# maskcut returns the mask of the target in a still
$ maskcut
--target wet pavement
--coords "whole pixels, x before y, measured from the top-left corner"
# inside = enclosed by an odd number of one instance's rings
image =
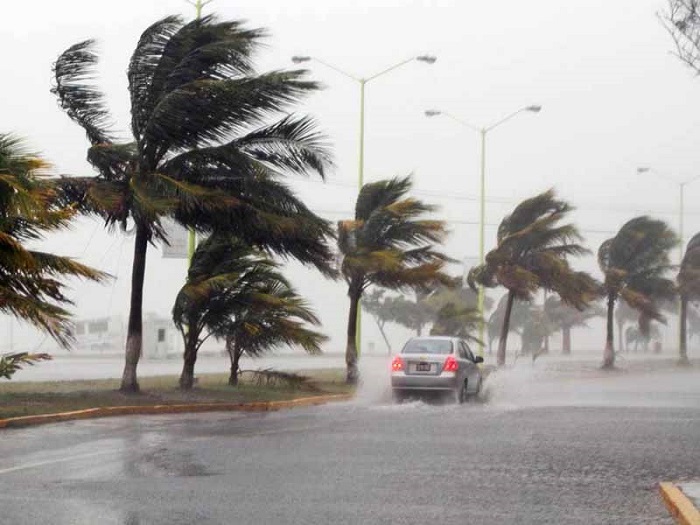
[[[684,483],[679,484],[679,487],[684,494],[690,499],[697,509],[700,509],[700,481],[694,481],[696,482]]]
[[[366,374],[367,383],[355,402],[264,414],[227,413],[171,416],[139,416],[75,422],[3,431],[0,459],[0,504],[3,522],[17,524],[188,524],[193,523],[424,524],[665,524],[673,523],[657,492],[657,481],[693,481],[700,472],[700,371],[570,376],[523,368],[491,376],[486,386],[485,398],[462,406],[429,404],[419,400],[400,405],[388,403],[383,374]]]

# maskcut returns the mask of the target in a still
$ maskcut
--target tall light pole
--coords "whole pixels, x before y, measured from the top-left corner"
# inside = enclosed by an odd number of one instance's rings
[[[196,233],[194,228],[190,228],[188,234],[188,269],[191,265],[196,246]],[[196,13],[196,18],[198,21],[201,17],[203,7],[212,2],[214,0],[187,0],[187,2],[195,7]]]
[[[507,115],[494,123],[484,127],[478,127],[449,113],[435,109],[431,109],[424,112],[427,117],[445,116],[465,127],[469,128],[478,133],[480,140],[480,208],[479,231],[479,258],[480,264],[484,264],[485,222],[485,191],[486,141],[487,135],[490,131],[511,119],[520,113],[527,112],[539,113],[542,108],[540,105],[530,105],[521,108]],[[483,358],[484,352],[484,300],[485,294],[484,287],[480,286],[478,292],[478,309],[481,319],[479,330],[479,336],[480,342],[479,349],[479,353]]]
[[[433,64],[438,59],[434,56],[430,55],[419,55],[408,58],[382,70],[368,77],[358,77],[316,57],[301,55],[296,55],[290,58],[293,63],[297,64],[314,61],[334,71],[359,84],[360,88],[359,143],[358,168],[358,195],[364,183],[364,153],[365,131],[365,89],[367,84],[378,78],[411,62],[416,61],[428,64]],[[359,356],[361,349],[361,308],[358,307],[356,330],[356,347]]]

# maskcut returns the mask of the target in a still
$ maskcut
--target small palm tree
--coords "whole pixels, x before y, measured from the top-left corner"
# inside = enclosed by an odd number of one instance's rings
[[[130,308],[121,391],[139,391],[136,372],[142,345],[142,310],[147,244],[168,239],[161,220],[168,216],[184,226],[203,231],[226,227],[247,243],[313,264],[330,275],[328,239],[333,235],[331,226],[311,212],[279,179],[282,174],[318,172],[322,177],[330,162],[329,150],[310,119],[287,115],[289,107],[317,88],[315,83],[304,80],[304,70],[257,73],[253,66],[253,55],[265,33],[259,29],[248,29],[239,21],[222,22],[210,16],[186,24],[175,15],[158,21],[143,32],[129,63],[127,74],[131,104],[131,140],[119,142],[112,131],[103,95],[92,85],[97,60],[93,41],[79,42],[62,53],[55,64],[55,93],[68,116],[83,127],[90,142],[88,157],[98,176],[63,180],[63,198],[85,212],[102,216],[108,226],[134,227],[135,237]]]
[[[674,282],[664,276],[670,270],[669,261],[669,252],[677,243],[677,237],[665,222],[642,216],[628,221],[615,236],[603,242],[598,251],[598,262],[604,276],[603,289],[607,302],[607,321],[606,342],[602,367],[606,369],[613,368],[615,360],[614,341],[614,310],[616,301],[620,298],[640,313],[640,328],[644,330],[652,319],[664,321],[660,308],[663,301],[672,301],[675,296]]]
[[[210,337],[225,339],[232,363],[230,383],[237,384],[239,359],[243,353],[256,356],[282,345],[298,345],[310,353],[318,353],[325,337],[306,327],[306,324],[319,325],[319,320],[304,301],[277,270],[277,265],[259,251],[248,246],[235,236],[228,233],[216,232],[200,245],[196,250],[186,283],[178,294],[173,310],[173,320],[181,332],[185,345],[183,370],[180,379],[180,388],[187,390],[192,388],[194,380],[194,368],[199,348]]]
[[[498,366],[505,365],[507,338],[512,307],[515,299],[530,300],[535,292],[540,288],[557,293],[565,303],[580,309],[585,308],[598,292],[598,283],[585,272],[576,272],[569,266],[568,257],[586,254],[587,250],[577,242],[582,239],[574,224],[559,224],[573,208],[564,201],[556,199],[552,189],[519,204],[510,215],[506,216],[499,226],[497,234],[497,246],[486,255],[485,263],[471,269],[468,276],[469,285],[474,289],[480,284],[487,287],[503,286],[508,289],[508,295],[497,355]]]
[[[347,382],[353,384],[358,381],[356,336],[358,307],[363,293],[371,284],[392,290],[429,290],[441,284],[451,284],[455,281],[443,271],[449,258],[436,249],[436,244],[441,242],[446,236],[445,222],[420,218],[435,209],[431,206],[407,196],[412,184],[410,176],[371,183],[363,186],[357,200],[354,219],[338,222],[338,245],[341,256],[341,272],[347,283],[350,305],[348,321],[346,350]]]
[[[58,277],[77,277],[97,281],[103,280],[106,275],[68,258],[28,248],[24,243],[40,240],[43,236],[66,228],[77,212],[74,208],[60,205],[51,181],[41,176],[41,170],[47,168],[47,163],[36,155],[28,152],[22,140],[10,134],[0,134],[0,310],[27,321],[46,332],[63,346],[69,346],[72,340],[70,317],[65,307],[73,303],[64,293],[64,286]],[[6,359],[6,363],[19,363],[28,360],[26,356]]]
[[[680,294],[680,330],[679,363],[685,365],[689,363],[687,353],[687,338],[688,302],[700,300],[700,232],[691,238],[687,245],[681,264],[677,278],[679,294]]]
[[[587,308],[580,310],[572,307],[562,302],[561,299],[554,296],[549,296],[544,303],[544,311],[549,321],[556,329],[560,329],[562,333],[562,354],[567,355],[571,355],[571,330],[575,327],[583,327],[587,326],[587,322],[594,317],[606,315],[604,309],[597,304],[592,304]]]

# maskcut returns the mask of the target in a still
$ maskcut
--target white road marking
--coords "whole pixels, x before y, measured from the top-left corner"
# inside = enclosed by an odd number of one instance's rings
[[[65,457],[20,465],[4,469],[0,469],[0,475],[29,469],[42,467],[48,465],[85,459],[108,454],[115,452],[113,451],[99,451],[101,452],[96,452],[81,454]]]

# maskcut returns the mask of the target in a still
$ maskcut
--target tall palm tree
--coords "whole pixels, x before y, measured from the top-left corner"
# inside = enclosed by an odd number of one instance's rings
[[[588,307],[582,310],[577,309],[570,306],[561,301],[561,299],[554,296],[549,296],[544,303],[544,311],[551,324],[557,329],[560,329],[562,334],[562,354],[567,355],[571,355],[571,330],[575,327],[587,326],[587,322],[594,317],[605,315],[605,311],[597,304],[592,304]]]
[[[347,382],[353,384],[358,380],[356,336],[358,306],[365,290],[371,285],[378,286],[392,290],[429,290],[441,284],[451,284],[455,281],[443,271],[449,258],[435,248],[446,236],[445,222],[420,218],[435,208],[416,199],[407,197],[412,185],[410,176],[380,181],[364,185],[358,196],[353,220],[340,221],[338,225],[338,246],[341,257],[341,272],[347,283],[350,302],[348,321],[346,350]]]
[[[310,353],[320,353],[320,346],[326,338],[305,325],[319,325],[319,319],[280,273],[276,264],[258,250],[250,247],[230,233],[216,232],[200,245],[195,253],[186,283],[178,293],[173,310],[173,320],[181,332],[185,345],[183,370],[180,379],[180,388],[187,390],[193,388],[194,368],[199,348],[210,337],[225,339],[232,363],[230,383],[237,384],[239,359],[243,353],[256,356],[282,345],[300,346]]]
[[[573,208],[567,202],[555,198],[554,190],[550,190],[519,203],[512,213],[504,218],[499,226],[497,234],[497,246],[486,255],[485,263],[471,269],[467,280],[474,290],[478,284],[488,287],[503,286],[508,290],[508,296],[497,356],[498,366],[504,365],[511,310],[515,299],[530,300],[535,292],[540,288],[557,293],[565,303],[580,309],[585,308],[598,292],[598,283],[585,272],[576,272],[569,266],[568,257],[583,255],[588,251],[578,243],[582,239],[574,224],[559,224]]]
[[[677,278],[678,286],[680,297],[680,330],[679,363],[685,365],[689,363],[687,352],[687,336],[688,302],[700,300],[700,233],[694,235],[688,243],[681,264]]]
[[[55,81],[54,91],[67,115],[83,127],[91,144],[87,155],[98,176],[63,180],[63,198],[85,212],[103,217],[107,226],[134,226],[135,236],[129,320],[121,391],[139,391],[136,372],[142,345],[142,307],[147,245],[160,240],[167,243],[167,234],[161,222],[164,217],[174,218],[179,224],[207,232],[219,226],[237,234],[244,242],[310,263],[330,275],[328,240],[333,232],[329,224],[315,215],[280,181],[281,174],[316,172],[322,176],[330,163],[329,149],[309,118],[287,115],[288,108],[317,87],[316,83],[304,80],[305,71],[274,71],[259,75],[253,67],[254,54],[265,32],[247,28],[239,21],[222,22],[210,16],[185,24],[177,15],[159,20],[144,31],[131,58],[127,73],[131,103],[131,141],[118,141],[109,125],[111,121],[101,92],[93,86],[97,58],[92,40],[77,43],[60,55],[54,67]]]
[[[603,291],[607,301],[607,321],[606,342],[602,368],[613,368],[615,360],[614,339],[614,309],[619,297],[640,314],[640,328],[648,327],[650,319],[665,320],[660,310],[662,302],[674,300],[675,292],[674,282],[664,276],[669,270],[669,252],[677,243],[677,237],[665,222],[644,216],[639,216],[625,223],[615,236],[603,242],[598,251],[598,263],[604,276]]]
[[[49,166],[43,159],[27,150],[22,140],[12,134],[0,134],[0,310],[27,321],[47,333],[63,346],[69,346],[73,338],[71,331],[70,315],[66,307],[74,304],[64,293],[64,285],[58,278],[65,277],[77,277],[97,281],[105,279],[107,275],[65,257],[29,248],[24,243],[40,240],[43,236],[67,228],[77,211],[72,207],[61,205],[52,184],[40,173]],[[6,362],[18,362],[25,358],[8,358]]]

